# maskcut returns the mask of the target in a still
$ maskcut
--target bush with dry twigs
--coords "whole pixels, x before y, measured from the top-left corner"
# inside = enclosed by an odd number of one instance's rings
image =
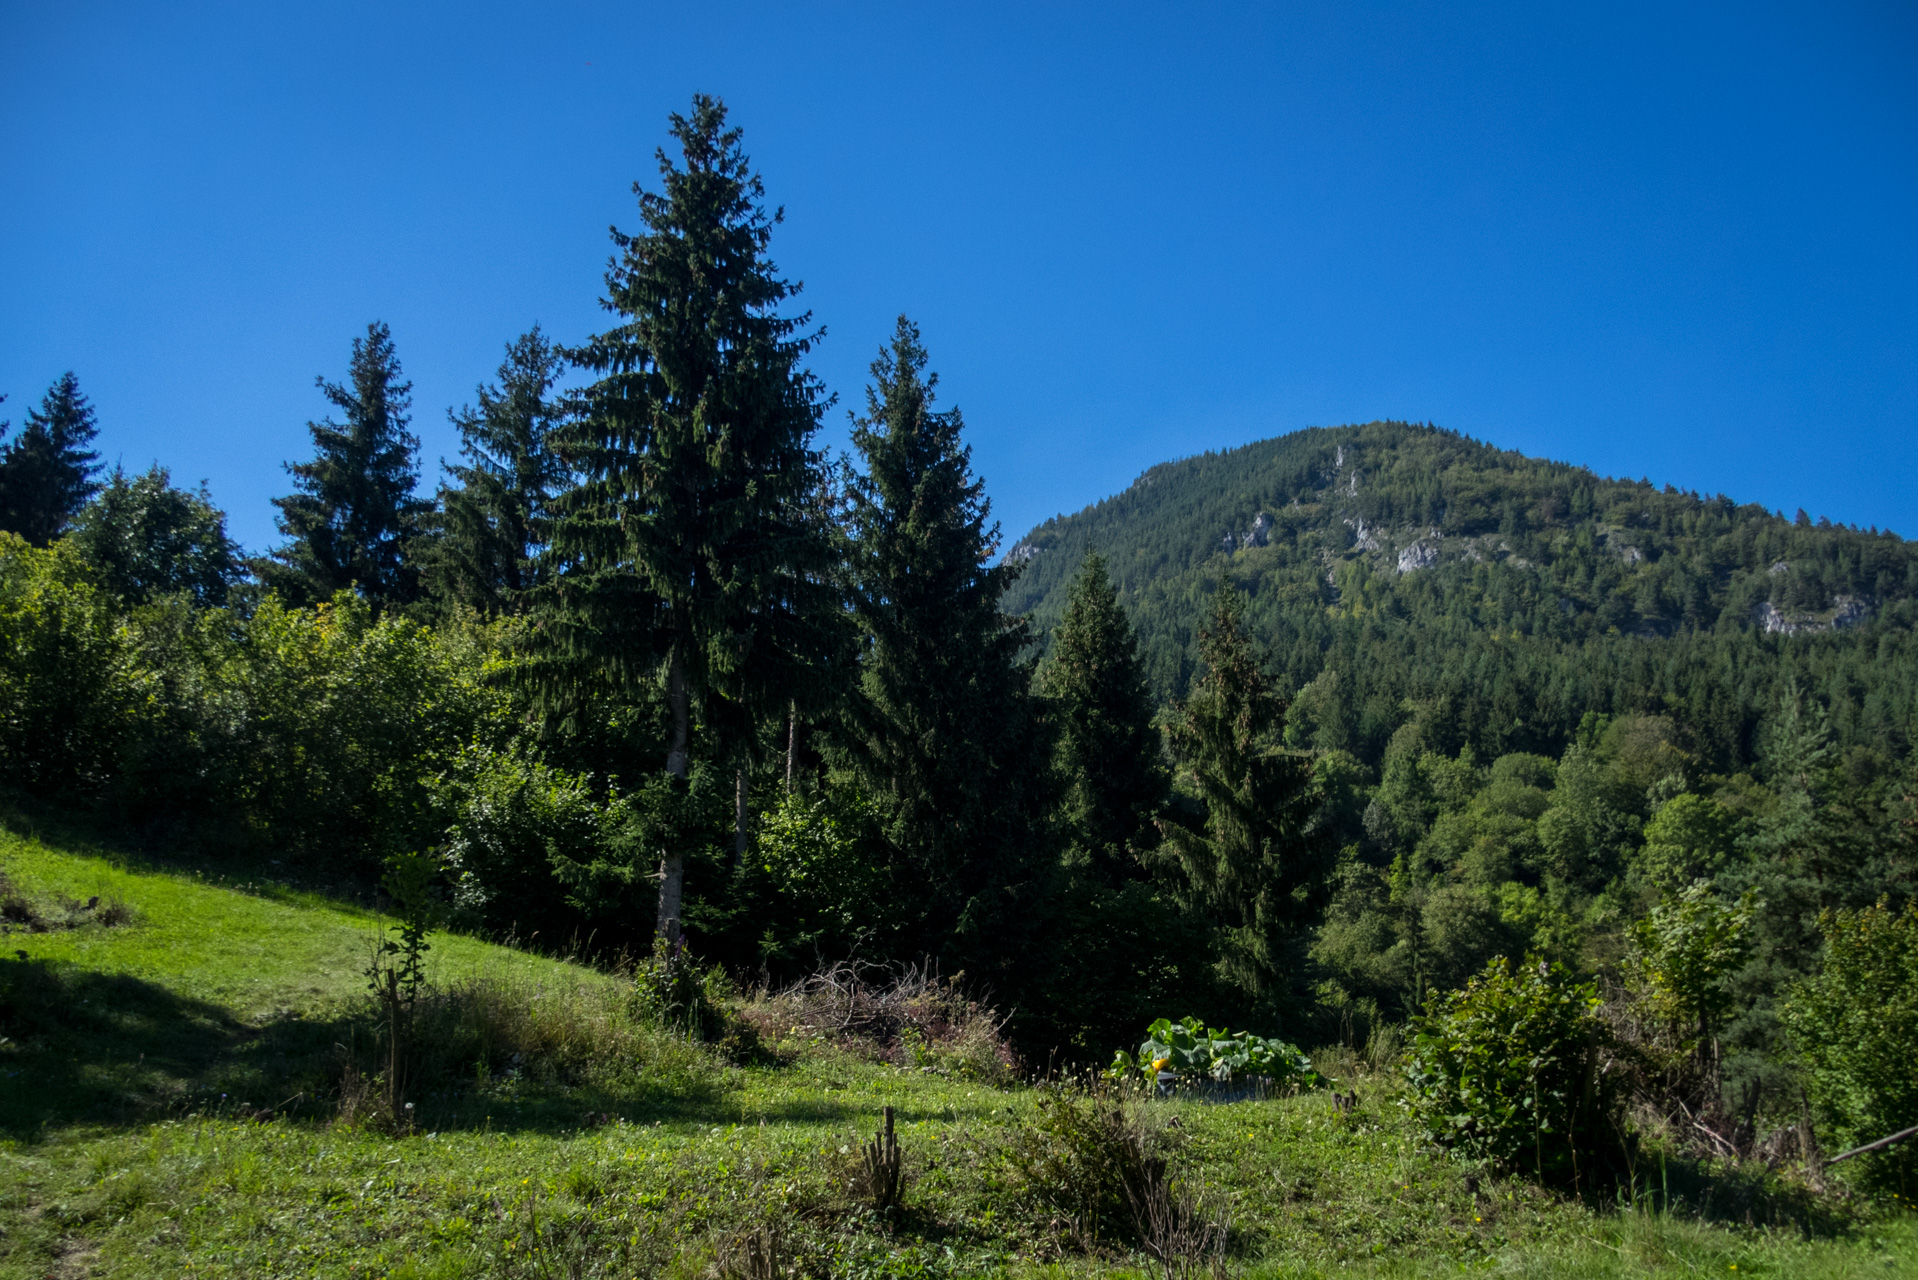
[[[1022,1064],[1003,1033],[1005,1019],[985,1001],[968,997],[957,982],[922,966],[888,968],[849,960],[833,965],[781,990],[763,993],[746,1003],[739,1014],[768,1046],[826,1043],[864,1057],[934,1074],[1000,1084],[1015,1078]]]

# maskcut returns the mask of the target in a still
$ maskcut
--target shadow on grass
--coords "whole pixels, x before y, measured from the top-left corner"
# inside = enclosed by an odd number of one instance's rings
[[[317,900],[348,911],[371,911],[380,905],[372,875],[343,869],[308,866],[312,859],[287,857],[283,851],[252,840],[212,840],[179,823],[158,820],[134,825],[99,810],[72,807],[0,787],[0,831],[70,853],[107,860],[113,865],[132,872],[199,876],[205,884],[299,906]]]
[[[1808,1239],[1842,1235],[1856,1225],[1848,1203],[1822,1195],[1755,1160],[1741,1163],[1673,1156],[1660,1160],[1654,1154],[1649,1161],[1641,1157],[1628,1185],[1621,1181],[1607,1193],[1588,1198],[1593,1207],[1603,1210],[1630,1205],[1675,1218],[1723,1226],[1791,1230]]]
[[[378,1036],[370,1016],[350,1013],[334,1018],[287,1018],[252,1027],[217,1005],[184,997],[147,980],[80,969],[62,962],[0,958],[0,1135],[22,1141],[72,1125],[129,1125],[192,1112],[264,1119],[274,1115],[322,1123],[335,1118],[341,1074],[350,1061],[365,1071],[375,1065]],[[613,1079],[578,1081],[479,1060],[447,1065],[416,1089],[418,1124],[444,1130],[480,1128],[558,1132],[608,1120],[723,1119],[729,1088],[724,1073],[677,1070],[650,1077],[643,1062]]]
[[[771,1104],[753,1103],[750,1109],[751,1119],[772,1124],[844,1125],[858,1129],[869,1128],[882,1117],[886,1101],[882,1096],[858,1103],[833,1100],[793,1099]],[[983,1105],[919,1106],[895,1103],[895,1120],[899,1125],[960,1119],[977,1123],[1004,1117],[1002,1110],[988,1103]]]

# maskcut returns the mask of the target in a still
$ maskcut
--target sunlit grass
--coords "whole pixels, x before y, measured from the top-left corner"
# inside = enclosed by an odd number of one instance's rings
[[[375,914],[262,884],[245,891],[187,873],[146,869],[0,837],[0,866],[29,893],[126,901],[133,923],[0,939],[33,959],[15,971],[59,972],[76,1002],[58,1032],[1,1046],[0,1233],[0,1276],[394,1276],[711,1275],[743,1233],[774,1223],[793,1259],[834,1275],[1153,1275],[1118,1242],[1088,1254],[1066,1224],[1033,1201],[1005,1157],[1009,1139],[1031,1121],[1041,1093],[889,1065],[795,1038],[743,1067],[631,1024],[618,978],[448,934],[433,937],[436,983],[468,995],[439,1024],[452,1030],[505,1019],[541,1061],[575,1067],[543,1078],[498,1068],[421,1097],[419,1133],[404,1137],[331,1123],[324,1105],[280,1109],[258,1092],[291,1078],[310,1079],[357,1008]],[[1215,1107],[1188,1101],[1150,1102],[1146,1122],[1164,1138],[1175,1168],[1232,1227],[1227,1269],[1238,1276],[1918,1276],[1918,1237],[1910,1217],[1839,1208],[1809,1238],[1799,1224],[1761,1225],[1771,1202],[1736,1179],[1722,1180],[1710,1219],[1688,1200],[1669,1211],[1570,1199],[1515,1180],[1479,1179],[1422,1146],[1392,1103],[1389,1079],[1362,1078],[1359,1113],[1337,1116],[1321,1094]],[[904,1213],[888,1222],[862,1209],[847,1185],[858,1147],[893,1105],[910,1178]]]

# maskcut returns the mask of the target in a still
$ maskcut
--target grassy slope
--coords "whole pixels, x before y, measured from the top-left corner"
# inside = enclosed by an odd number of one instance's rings
[[[301,1118],[244,1119],[236,1088],[273,1077],[264,1059],[324,1040],[354,996],[374,916],[267,888],[247,892],[6,839],[0,866],[34,894],[118,898],[137,909],[134,925],[0,939],[84,983],[67,1032],[0,1047],[0,1114],[10,1135],[0,1147],[0,1276],[456,1276],[566,1274],[579,1257],[608,1267],[579,1274],[699,1274],[728,1237],[775,1219],[843,1274],[1081,1274],[1118,1267],[1060,1251],[1058,1226],[1023,1196],[1003,1153],[1040,1098],[1034,1089],[1001,1090],[811,1050],[786,1067],[707,1067],[708,1085],[669,1099],[655,1093],[585,1099],[619,1119],[581,1128],[581,1104],[530,1106],[525,1083],[498,1077],[436,1104],[433,1134],[401,1139]],[[1462,1170],[1419,1149],[1389,1104],[1374,1100],[1356,1122],[1331,1116],[1321,1096],[1224,1107],[1153,1103],[1154,1123],[1176,1120],[1177,1161],[1236,1225],[1234,1271],[1257,1276],[1317,1275],[1348,1267],[1383,1274],[1918,1276],[1918,1236],[1909,1217],[1881,1219],[1828,1238],[1709,1224],[1694,1216],[1594,1210],[1514,1183],[1467,1189]],[[915,1179],[904,1220],[889,1227],[859,1217],[842,1190],[855,1142],[883,1104],[897,1105]],[[458,937],[436,937],[434,956],[442,982],[481,973],[553,993],[605,986],[609,978]],[[1714,1196],[1719,1219],[1743,1214],[1737,1178],[1686,1186],[1695,1204]],[[1368,1096],[1386,1091],[1386,1081],[1360,1081]]]
[[[0,864],[20,886],[39,895],[124,901],[136,908],[135,926],[123,929],[86,929],[10,937],[9,945],[36,958],[69,963],[96,972],[161,985],[181,997],[217,1003],[241,1016],[263,1021],[284,1010],[308,1010],[361,992],[368,948],[382,921],[375,913],[268,883],[229,885],[195,875],[134,870],[103,857],[64,852],[29,839],[0,834]],[[430,960],[439,977],[480,970],[524,973],[580,971],[545,959],[455,935],[436,935]]]

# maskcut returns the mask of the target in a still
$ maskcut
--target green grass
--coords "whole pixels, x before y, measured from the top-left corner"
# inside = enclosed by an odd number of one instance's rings
[[[805,1274],[1065,1276],[1149,1273],[1125,1240],[1085,1244],[1012,1155],[1034,1133],[1043,1092],[906,1070],[798,1040],[743,1068],[630,1019],[616,978],[448,934],[432,938],[436,984],[469,993],[445,1035],[493,1026],[553,1070],[518,1069],[496,1046],[469,1077],[440,1076],[420,1099],[420,1132],[405,1137],[334,1123],[327,1088],[342,1038],[366,1034],[360,974],[377,916],[265,883],[237,887],[0,836],[0,867],[29,895],[116,899],[135,909],[131,924],[0,938],[15,1017],[37,991],[58,993],[59,1011],[0,1046],[0,1276],[716,1276],[754,1229],[777,1227],[782,1256]],[[1237,1276],[1918,1276],[1918,1228],[1911,1217],[1798,1190],[1759,1172],[1667,1164],[1668,1211],[1642,1178],[1638,1206],[1582,1202],[1510,1180],[1467,1181],[1467,1170],[1423,1148],[1391,1102],[1389,1079],[1360,1077],[1361,1112],[1337,1117],[1322,1095],[1222,1106],[1167,1100],[1142,1107],[1177,1172],[1232,1229],[1227,1268]],[[893,1104],[911,1180],[902,1212],[877,1216],[850,1190],[859,1142]],[[297,1085],[313,1096],[275,1110],[265,1092]]]
[[[383,922],[375,913],[263,880],[232,884],[195,874],[134,869],[103,856],[85,856],[48,847],[38,841],[0,833],[0,867],[29,894],[125,902],[136,909],[134,925],[8,936],[4,945],[37,959],[68,964],[91,972],[164,986],[178,997],[216,1004],[254,1021],[317,1008],[360,993],[369,945]],[[439,934],[432,939],[431,963],[438,980],[483,970],[528,975],[566,972],[596,979],[589,971],[457,935]]]

